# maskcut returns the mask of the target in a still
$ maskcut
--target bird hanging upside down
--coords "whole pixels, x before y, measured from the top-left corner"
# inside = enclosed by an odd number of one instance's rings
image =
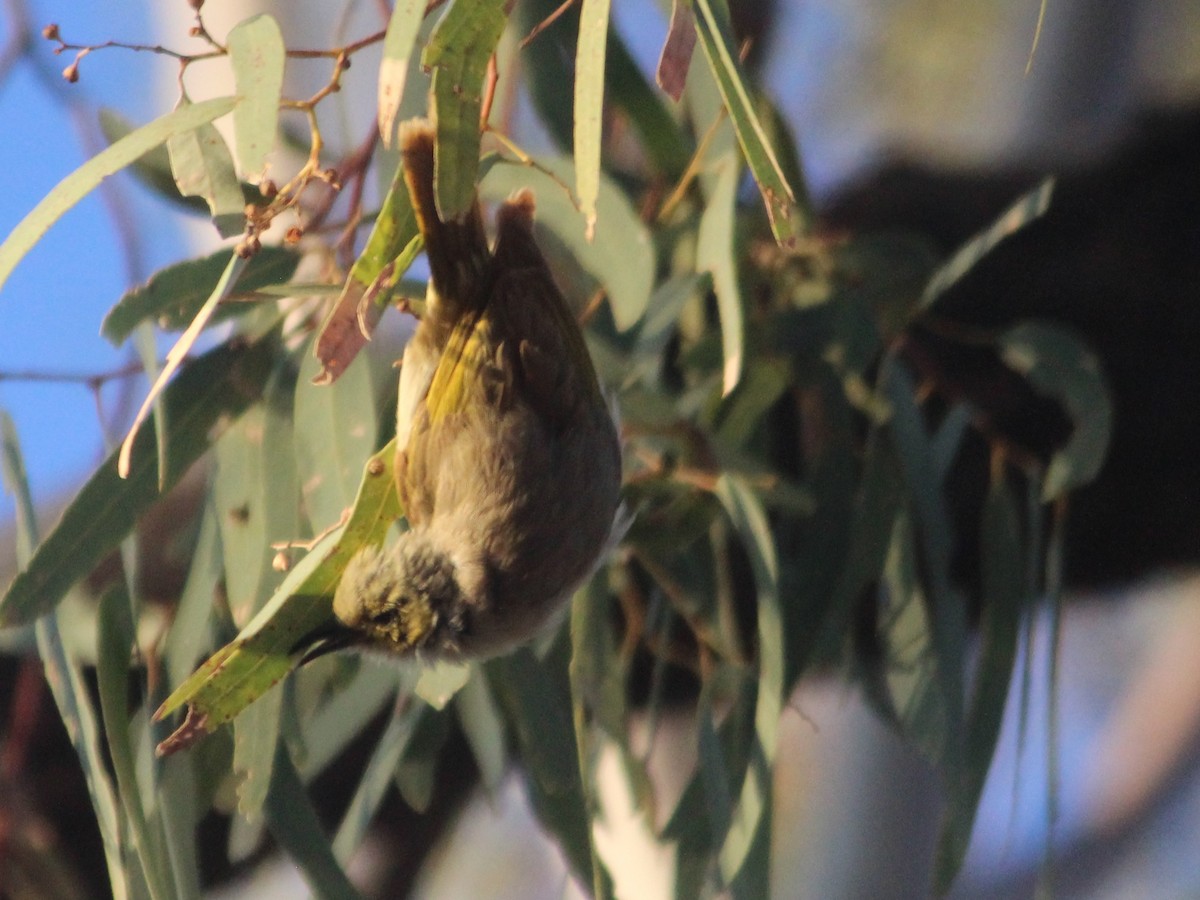
[[[490,251],[477,198],[462,218],[443,222],[436,208],[434,189],[434,130],[427,121],[402,125],[400,136],[405,174],[431,270],[427,309],[405,351],[401,368],[397,417],[396,487],[410,527],[389,550],[363,549],[349,562],[332,604],[339,623],[310,649],[308,658],[345,646],[355,645],[430,658],[485,657],[500,654],[535,634],[597,565],[619,531],[621,463],[617,432],[576,321],[554,282],[533,236],[534,201],[530,191],[520,191],[498,208],[495,249]]]

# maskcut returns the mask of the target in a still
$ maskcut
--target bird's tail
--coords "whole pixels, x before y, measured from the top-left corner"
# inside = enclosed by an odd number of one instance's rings
[[[406,180],[428,259],[434,291],[428,313],[452,326],[464,313],[480,307],[486,300],[486,280],[490,256],[480,208],[477,198],[463,216],[447,221],[442,218],[437,208],[435,189],[435,133],[433,125],[426,119],[415,119],[401,124],[399,135]]]

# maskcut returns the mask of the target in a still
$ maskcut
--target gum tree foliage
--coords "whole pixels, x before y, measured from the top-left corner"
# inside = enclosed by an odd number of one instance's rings
[[[521,44],[556,4],[466,0],[431,5],[397,0],[385,33],[330,51],[331,88],[299,102],[281,93],[293,54],[267,15],[241,22],[221,44],[198,28],[234,72],[234,95],[178,106],[139,128],[108,119],[109,146],[58,185],[0,245],[0,283],[55,220],[109,175],[129,166],[167,196],[209,215],[227,243],[213,254],[176,263],[116,301],[102,328],[115,344],[163,331],[178,341],[164,363],[145,357],[153,387],[126,442],[92,474],[53,529],[37,534],[14,428],[4,419],[5,484],[18,499],[22,569],[0,602],[0,621],[39,653],[86,775],[116,896],[198,897],[196,825],[211,807],[238,815],[229,852],[246,855],[267,829],[323,897],[354,894],[343,870],[392,784],[420,807],[452,729],[464,733],[483,785],[493,788],[510,765],[522,772],[537,814],[582,883],[607,896],[611,883],[591,840],[597,753],[614,745],[645,815],[677,850],[679,896],[762,896],[767,882],[777,721],[791,689],[805,673],[833,671],[858,684],[888,721],[937,765],[947,790],[934,887],[944,891],[961,865],[1026,623],[1036,602],[1055,602],[1064,497],[1094,475],[1107,442],[1108,408],[1094,358],[1066,331],[1034,322],[970,335],[1033,393],[1055,401],[1072,423],[1068,437],[1041,453],[1022,452],[979,427],[978,400],[943,393],[904,351],[912,327],[940,328],[938,298],[990,248],[1047,208],[1052,185],[1038,186],[951,259],[935,260],[912,238],[823,234],[814,223],[793,138],[743,66],[724,0],[675,0],[655,85],[610,26],[608,0],[585,0]],[[390,479],[394,352],[367,340],[381,322],[420,309],[419,236],[402,180],[371,210],[336,202],[358,179],[392,176],[396,123],[418,113],[438,123],[437,200],[447,214],[464,207],[477,183],[487,202],[529,185],[537,192],[539,236],[567,292],[578,304],[597,369],[621,410],[630,532],[551,633],[503,658],[464,666],[376,666],[344,653],[298,669],[294,640],[325,618],[344,562],[363,543],[386,541],[401,514]],[[132,559],[134,523],[199,460],[206,466],[206,492],[189,520],[195,547],[165,631],[138,629],[146,606],[131,571],[92,590],[96,659],[78,657],[58,604],[119,547]],[[698,764],[675,810],[661,810],[627,726],[635,711],[652,723],[667,702],[694,709]],[[354,155],[324,145],[316,116],[356,51],[381,39],[377,143]],[[369,723],[385,720],[333,833],[323,829],[306,788]],[[984,501],[967,520],[952,514],[944,485],[970,435],[990,441],[990,460],[977,469]],[[529,101],[552,145],[530,154],[513,131],[509,79]],[[954,560],[960,544],[978,544],[978,569],[964,577]],[[310,129],[280,130],[280,109],[300,110]],[[488,68],[495,58],[502,88],[492,98]],[[279,242],[274,219],[297,222]],[[212,123],[231,121],[231,144]],[[285,144],[301,161],[287,170]],[[98,692],[84,686],[93,664]]]

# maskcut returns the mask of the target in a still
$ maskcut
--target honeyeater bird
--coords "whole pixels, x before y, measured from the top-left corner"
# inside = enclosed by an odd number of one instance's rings
[[[575,317],[555,284],[533,236],[534,199],[525,189],[498,207],[494,248],[490,249],[477,196],[465,216],[445,221],[436,208],[434,186],[434,130],[427,121],[405,122],[400,132],[405,176],[432,273],[425,312],[404,352],[399,381],[396,474],[398,492],[409,527],[389,549],[364,548],[349,563],[332,603],[338,623],[310,655],[350,644],[428,658],[491,657],[534,635],[596,566],[621,528],[620,498],[621,462],[617,431]]]

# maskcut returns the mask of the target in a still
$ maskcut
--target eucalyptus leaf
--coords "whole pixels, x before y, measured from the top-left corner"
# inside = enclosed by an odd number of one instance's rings
[[[15,578],[0,601],[0,625],[27,623],[55,607],[70,587],[85,576],[130,531],[139,514],[159,497],[159,476],[153,429],[143,429],[134,445],[129,476],[123,480],[117,473],[116,451],[93,474],[34,553],[27,568]],[[263,390],[277,349],[273,336],[267,336],[252,344],[225,344],[186,365],[163,394],[170,428],[168,466],[162,476],[166,487],[173,485],[205,450],[210,440],[251,404]]]
[[[422,66],[432,71],[432,105],[436,132],[435,155],[435,195],[438,212],[444,220],[458,218],[468,210],[475,196],[475,184],[480,154],[480,121],[484,73],[507,20],[507,3],[502,0],[455,0],[436,27],[422,55]]]
[[[168,266],[154,274],[146,283],[125,293],[106,315],[101,326],[101,334],[116,346],[122,344],[140,323],[151,320],[165,330],[182,330],[193,320],[207,298],[212,294],[228,263],[230,252],[223,248],[208,256]],[[256,255],[249,259],[233,287],[233,293],[247,293],[287,282],[295,272],[301,258],[295,251],[277,247],[263,247]],[[250,304],[227,303],[220,304],[212,319],[213,323],[250,309]]]
[[[199,197],[205,201],[217,230],[222,237],[231,237],[241,233],[244,227],[245,198],[234,168],[232,156],[220,132],[210,123],[204,123],[195,129],[172,136],[167,142],[171,173],[180,194],[186,197]]]
[[[235,147],[241,172],[252,184],[258,184],[265,174],[269,155],[275,144],[285,62],[285,45],[277,22],[270,15],[260,14],[242,21],[231,30],[225,42],[236,85],[238,103],[234,110]]]
[[[299,663],[304,647],[299,643],[308,633],[332,620],[332,595],[350,558],[367,543],[378,545],[400,512],[393,482],[394,443],[390,443],[367,461],[357,498],[346,523],[325,534],[290,571],[269,601],[233,641],[215,653],[164,701],[155,716],[160,719],[187,703],[189,709],[188,719],[158,749],[163,755],[179,751],[229,721],[273,686]]]
[[[600,187],[601,153],[607,39],[611,0],[582,0],[576,61],[574,112],[574,148],[577,197],[584,222],[586,240],[593,240],[597,217],[597,199]]]

